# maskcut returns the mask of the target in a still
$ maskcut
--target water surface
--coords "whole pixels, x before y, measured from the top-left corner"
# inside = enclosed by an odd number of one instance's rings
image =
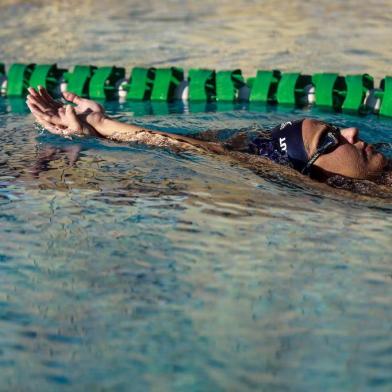
[[[22,101],[0,100],[0,390],[116,390],[120,391],[327,390],[392,390],[392,267],[391,260],[392,206],[389,199],[365,198],[276,175],[257,175],[249,169],[219,157],[176,154],[166,150],[93,139],[66,140],[35,129]],[[66,66],[82,63],[123,65],[240,67],[250,75],[260,67],[310,71],[370,72],[380,78],[389,72],[390,58],[384,42],[391,32],[389,2],[330,2],[280,4],[273,2],[144,2],[25,2],[7,1],[1,4],[0,44],[2,60],[9,64],[15,61],[56,62]],[[358,117],[317,111],[225,105],[211,109],[148,104],[105,104],[107,110],[118,118],[148,127],[190,135],[210,128],[227,135],[239,129],[252,129],[307,115],[348,126],[358,126],[367,141],[392,143],[391,121],[374,116]]]

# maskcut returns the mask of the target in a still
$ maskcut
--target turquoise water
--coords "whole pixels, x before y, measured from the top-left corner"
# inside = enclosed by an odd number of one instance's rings
[[[362,199],[286,180],[278,175],[258,176],[247,169],[215,157],[173,154],[169,151],[96,139],[66,140],[35,130],[27,113],[11,111],[10,101],[1,100],[0,212],[0,356],[1,390],[179,390],[372,390],[389,391],[392,386],[392,273],[390,237],[392,228],[391,203],[377,199]],[[145,126],[189,134],[206,129],[231,131],[261,124],[265,126],[305,114],[291,109],[236,110],[182,113],[183,106],[158,105],[158,114],[152,114],[150,105],[106,105],[109,113]],[[363,118],[308,111],[307,115],[360,126],[367,140],[392,142],[391,122],[372,116]],[[68,165],[79,154],[74,166]]]

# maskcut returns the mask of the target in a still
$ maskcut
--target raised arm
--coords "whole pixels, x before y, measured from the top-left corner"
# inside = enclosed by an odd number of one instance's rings
[[[67,136],[77,135],[81,136],[86,135],[98,136],[124,142],[132,142],[171,148],[176,151],[206,151],[221,154],[226,152],[225,148],[219,143],[202,141],[189,137],[177,135],[170,133],[146,129],[138,126],[124,123],[111,119],[106,115],[102,107],[94,101],[82,98],[72,93],[64,93],[64,98],[75,105],[65,105],[53,99],[44,88],[40,87],[37,91],[29,87],[29,94],[27,97],[27,104],[38,123],[39,123],[50,132],[55,134]]]

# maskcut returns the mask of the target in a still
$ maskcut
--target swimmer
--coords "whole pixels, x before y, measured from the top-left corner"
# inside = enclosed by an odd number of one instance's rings
[[[368,180],[389,185],[389,181],[384,181],[386,175],[390,180],[391,166],[387,158],[371,145],[359,139],[359,132],[357,128],[340,128],[324,122],[308,118],[282,123],[268,132],[261,132],[249,140],[248,135],[241,133],[225,143],[202,140],[198,138],[182,136],[165,132],[150,130],[117,121],[108,117],[102,106],[91,100],[82,98],[70,92],[63,93],[64,99],[72,104],[64,104],[53,99],[43,87],[37,89],[28,88],[27,104],[37,122],[51,133],[66,136],[96,136],[124,142],[133,142],[169,148],[178,151],[208,152],[223,155],[229,155],[233,152],[238,152],[256,155],[290,167],[303,174],[324,182],[336,175],[352,179]]]

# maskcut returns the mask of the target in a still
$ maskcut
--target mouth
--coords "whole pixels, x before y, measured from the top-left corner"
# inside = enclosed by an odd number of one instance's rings
[[[364,158],[364,159],[368,160],[373,156],[376,154],[379,154],[375,148],[374,145],[370,144],[365,143],[367,142],[362,142],[363,144],[361,151]]]
[[[387,158],[380,152],[376,150],[375,146],[366,144],[362,150],[362,154],[367,161],[373,160],[377,155],[381,160],[380,166],[382,169],[387,166],[388,162]]]
[[[373,145],[366,145],[364,149],[367,156],[372,155],[374,153],[375,149],[374,149]]]

